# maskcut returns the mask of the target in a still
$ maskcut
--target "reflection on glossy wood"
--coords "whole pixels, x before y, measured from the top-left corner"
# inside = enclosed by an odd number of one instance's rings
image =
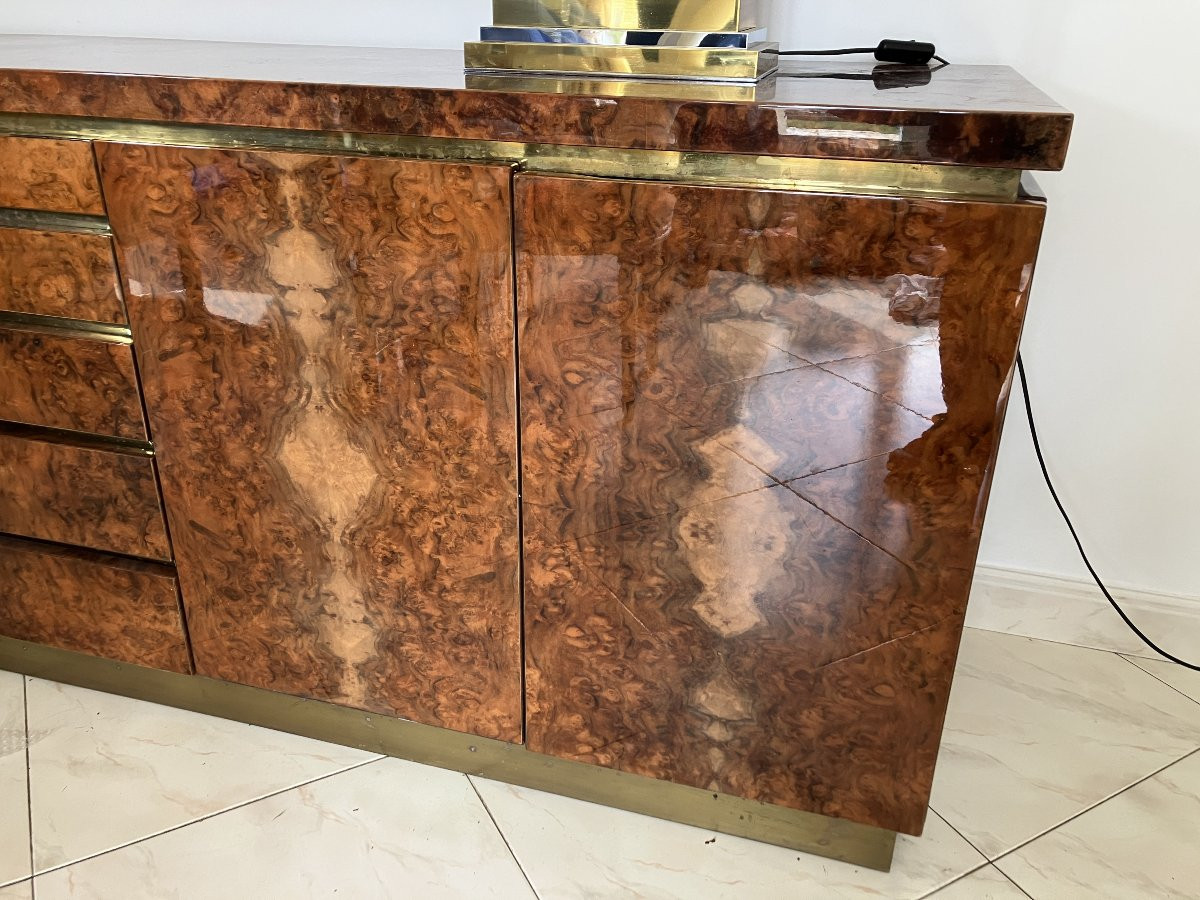
[[[936,343],[922,343],[888,350],[863,357],[831,362],[824,365],[825,369],[930,419],[947,411],[942,391],[940,346]]]
[[[119,298],[111,242],[107,236],[62,233],[0,228],[0,309],[30,314],[71,318],[125,325],[125,315]]]
[[[165,566],[0,536],[0,635],[135,664],[184,673],[191,671],[173,570]]]
[[[147,439],[131,348],[125,344],[65,336],[53,332],[11,331],[0,328],[0,369],[6,376],[0,383],[0,419],[31,424],[139,440]]]
[[[528,695],[528,745],[538,751],[782,805],[919,833],[930,787],[962,620],[953,617],[897,640],[837,659],[806,659],[789,641],[809,632],[782,617],[789,604],[743,606],[734,601],[723,610],[688,602],[689,585],[673,581],[674,596],[626,606],[614,597],[567,546],[547,550],[531,546],[527,562],[527,584],[535,590],[527,611]],[[751,625],[740,637],[731,633]]]
[[[0,433],[0,531],[119,553],[164,560],[171,558],[151,459],[23,438]]]
[[[90,143],[83,141],[40,139],[0,136],[0,207],[102,215],[104,211]]]
[[[527,738],[532,749],[911,833],[922,827],[1006,391],[1043,214],[1039,205],[954,204],[520,176],[517,195],[522,407],[527,493]],[[786,485],[757,487],[731,457]]]
[[[108,145],[99,152],[108,201],[129,288],[128,298],[199,672],[214,676],[510,740],[521,739],[520,672],[508,170],[502,167]]]
[[[523,436],[523,502],[527,528],[553,536],[582,536],[669,513],[708,500],[754,490],[771,482],[765,475],[699,430],[682,427],[663,411],[645,403],[631,403],[622,407],[560,421],[529,421]]]

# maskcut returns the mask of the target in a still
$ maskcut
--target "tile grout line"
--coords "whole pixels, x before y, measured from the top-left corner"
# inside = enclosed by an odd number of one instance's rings
[[[1099,652],[1109,653],[1120,656],[1128,660],[1139,659],[1151,662],[1164,661],[1160,658],[1139,656],[1128,651],[1116,650],[1109,647],[1099,647],[1087,644],[1056,638],[1028,634],[1001,628],[997,628],[979,625],[966,625],[974,630],[996,634],[1000,634],[1080,649],[1093,650]],[[982,606],[982,602],[978,602],[974,605]]]
[[[36,891],[33,880],[34,872],[34,837],[32,808],[33,802],[30,756],[29,705],[28,698],[28,676],[21,675],[22,689],[24,732],[24,751],[26,767],[26,805],[28,826],[29,846],[30,896],[32,900],[36,897]]]
[[[1159,676],[1137,664],[1134,659],[1120,653],[1116,654],[1140,671],[1148,675],[1167,687],[1200,706],[1200,699],[1195,698],[1161,678]],[[1159,660],[1157,661],[1170,662],[1167,660]]]
[[[464,775],[488,816],[526,882],[535,898],[540,898],[540,896],[504,833],[470,775],[464,773]]]
[[[929,806],[929,811],[944,823],[982,857],[984,861],[978,865],[952,878],[948,881],[935,887],[927,893],[921,895],[921,900],[927,900],[943,890],[976,873],[981,871],[991,864],[986,855],[963,835],[944,817],[933,808]]]
[[[1030,898],[1030,900],[1035,900],[1032,894],[1027,891],[1007,873],[1001,869],[992,862],[989,862],[988,866],[996,871],[1026,897]]]
[[[992,859],[978,847],[946,818],[939,813],[932,806],[929,810],[987,861],[983,864],[961,875],[944,885],[927,894],[922,900],[927,900],[932,897],[938,892],[970,876],[981,872],[987,869],[993,869],[1020,891],[1024,895],[1031,900],[1035,899],[1006,873],[998,867]]]
[[[264,800],[273,798],[376,763],[388,758],[384,755],[380,757],[355,764],[339,770],[283,788],[226,808],[115,846],[63,863],[48,868],[42,871],[34,871],[33,880],[45,875],[65,869],[80,863],[92,860],[130,847],[249,806]]]
[[[1200,749],[1194,749],[1103,799],[1072,815],[1061,822],[1023,841],[993,858],[989,857],[989,863],[994,864],[1020,850],[1062,828],[1077,819],[1110,802],[1125,793],[1154,778],[1178,764],[1200,753]],[[998,865],[995,867],[1003,872]]]

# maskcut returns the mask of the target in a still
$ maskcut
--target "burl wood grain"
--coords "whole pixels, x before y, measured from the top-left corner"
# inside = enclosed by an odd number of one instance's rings
[[[83,141],[0,136],[0,207],[104,215],[104,209],[90,143]]]
[[[129,345],[64,335],[52,331],[40,332],[4,329],[0,326],[0,370],[6,375],[0,382],[0,419],[30,424],[140,440],[147,439],[132,351]]]
[[[818,68],[813,79],[781,77],[760,83],[756,102],[730,102],[671,96],[668,85],[657,98],[590,92],[586,81],[575,91],[530,91],[522,78],[497,90],[470,90],[463,74],[461,51],[401,51],[387,73],[390,85],[336,84],[0,69],[0,111],[187,123],[375,133],[597,147],[905,161],[1030,169],[1061,169],[1065,161],[1073,117],[1008,67],[955,65],[939,72],[928,86],[881,93],[870,83],[870,68],[857,72],[867,81],[831,79]],[[839,63],[837,71],[858,71],[854,63]]]
[[[203,674],[509,740],[521,740],[520,653],[509,171],[504,167],[285,154],[109,146],[99,147],[104,184],[118,244],[198,671]]]
[[[139,665],[190,674],[191,670],[173,570],[166,566],[30,542],[0,535],[0,635]]]
[[[30,314],[89,320],[115,324],[127,324],[118,291],[111,240],[107,236],[0,228],[0,309]]]
[[[526,530],[527,744],[534,750],[910,833],[921,832],[992,468],[1043,215],[1038,203],[1003,205],[844,197],[521,175],[517,180],[518,292]]]
[[[101,550],[163,560],[171,557],[151,458],[28,439],[0,432],[0,531]]]

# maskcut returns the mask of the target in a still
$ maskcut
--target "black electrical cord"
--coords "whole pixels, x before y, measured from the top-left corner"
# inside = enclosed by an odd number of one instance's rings
[[[868,47],[866,48],[852,48],[817,50],[791,50],[767,51],[782,56],[825,56],[846,55],[875,54],[876,47]]]
[[[1083,561],[1097,586],[1125,623],[1143,642],[1163,657],[1177,664],[1194,671],[1200,671],[1200,665],[1189,663],[1165,651],[1140,630],[1124,611],[1104,584],[1086,553],[1078,534],[1053,485],[1041,447],[1032,409],[1027,378],[1022,356],[1018,353],[1017,364],[1029,428],[1036,456],[1045,482],[1054,501],[1068,528]]]
[[[949,65],[948,61],[937,54],[933,44],[921,42],[886,39],[875,47],[861,47],[817,50],[763,50],[764,53],[780,56],[819,56],[874,55],[878,61],[883,62],[916,65],[925,65],[931,60],[936,60],[943,67]]]

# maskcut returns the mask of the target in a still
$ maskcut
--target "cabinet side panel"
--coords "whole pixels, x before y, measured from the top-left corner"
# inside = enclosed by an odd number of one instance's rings
[[[1041,206],[851,197],[522,175],[517,178],[518,290],[526,551],[527,741],[534,750],[909,833],[922,829],[1008,388],[1044,212]]]
[[[98,148],[110,217],[114,228],[198,671],[202,674],[508,740],[521,739],[521,717],[509,171],[504,167],[294,154],[104,145]]]

